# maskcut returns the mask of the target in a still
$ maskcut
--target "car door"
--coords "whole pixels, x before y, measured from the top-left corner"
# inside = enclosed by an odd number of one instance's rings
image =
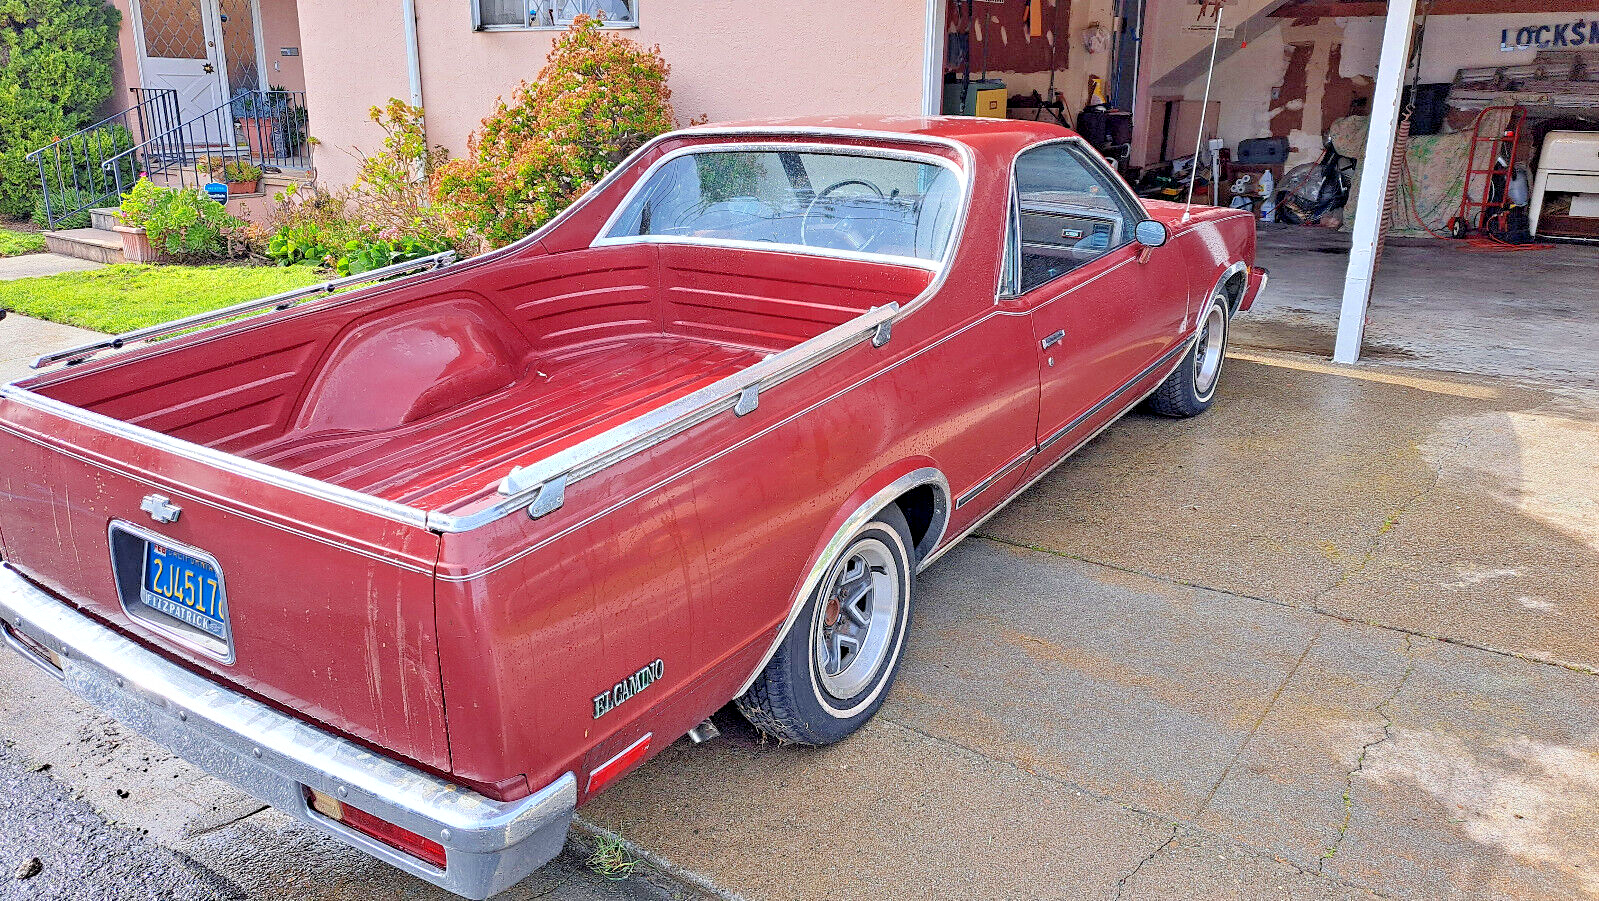
[[[1064,140],[1030,148],[1017,157],[1013,190],[1008,298],[1001,301],[1029,315],[1040,360],[1040,412],[1037,438],[1042,451],[1064,453],[1078,442],[1061,440],[1094,427],[1094,415],[1178,340],[1186,308],[1186,288],[1161,279],[1157,256],[1174,252],[1170,247],[1150,248],[1135,242],[1132,233],[1146,214],[1120,181],[1078,140]]]

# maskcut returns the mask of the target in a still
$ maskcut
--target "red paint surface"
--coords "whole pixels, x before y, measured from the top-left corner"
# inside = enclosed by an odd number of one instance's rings
[[[952,137],[970,152],[971,207],[949,276],[933,296],[895,323],[887,346],[862,343],[763,395],[748,416],[721,415],[569,487],[562,509],[536,520],[516,513],[469,533],[441,535],[270,486],[7,402],[0,405],[0,516],[7,560],[82,608],[172,657],[294,712],[489,792],[541,787],[564,772],[589,773],[651,731],[653,754],[727,702],[766,655],[807,571],[844,518],[882,486],[919,467],[938,467],[959,498],[1191,336],[1199,305],[1231,262],[1253,260],[1253,220],[1235,211],[1150,204],[1173,236],[1161,249],[1122,248],[1022,298],[995,300],[1012,159],[1023,147],[1067,133],[1047,125],[1007,121],[900,119],[819,123]],[[684,143],[729,140],[702,136],[668,140],[537,241],[441,271],[226,328],[212,340],[176,339],[32,382],[38,392],[163,432],[422,509],[464,512],[487,502],[499,477],[811,337],[877,304],[911,302],[931,279],[919,268],[771,252],[682,245],[588,246],[645,165]],[[227,667],[131,625],[116,603],[104,533],[111,518],[138,523],[217,556],[226,582],[239,661]],[[947,542],[1157,384],[1166,370],[1150,373],[1043,453],[951,512]],[[592,699],[658,657],[662,678],[596,721]],[[185,508],[179,523],[153,527],[138,502],[157,489]],[[800,138],[898,147],[897,138]],[[1039,337],[1062,328],[1068,339],[1042,352]]]

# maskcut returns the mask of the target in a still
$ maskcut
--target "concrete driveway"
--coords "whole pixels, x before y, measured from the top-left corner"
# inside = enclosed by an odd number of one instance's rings
[[[1595,897],[1599,889],[1599,507],[1599,393],[1370,366],[1350,370],[1291,355],[1242,350],[1232,360],[1212,412],[1184,423],[1135,415],[1115,426],[922,576],[905,668],[880,716],[860,734],[827,750],[773,746],[722,713],[725,738],[697,747],[682,741],[584,809],[589,821],[619,832],[694,884],[746,898]],[[90,720],[45,679],[9,657],[0,663],[0,732],[12,747],[0,767],[51,764],[54,782],[93,806],[53,820],[50,805],[0,812],[50,839],[66,885],[122,886],[111,862],[75,883],[71,863],[147,854],[151,867],[178,865],[225,880],[213,897],[427,897],[427,887],[299,829],[105,722]],[[571,859],[519,886],[515,896],[593,897]],[[0,897],[52,897],[40,878],[0,885]],[[95,832],[95,819],[148,826],[151,835]]]
[[[705,747],[678,745],[590,805],[587,815],[727,891],[751,898],[1118,897],[1368,897],[1585,898],[1599,893],[1599,476],[1599,400],[1594,394],[1373,368],[1335,369],[1312,361],[1250,354],[1232,359],[1217,407],[1191,422],[1131,416],[1038,485],[923,576],[905,668],[880,716],[861,734],[829,750],[762,746],[747,730]]]

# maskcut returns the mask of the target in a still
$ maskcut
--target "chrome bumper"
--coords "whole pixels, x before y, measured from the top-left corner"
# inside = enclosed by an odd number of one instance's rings
[[[70,690],[134,730],[264,802],[379,859],[462,896],[482,900],[513,885],[561,852],[576,803],[575,778],[569,773],[530,797],[511,802],[498,802],[318,729],[179,667],[78,612],[0,564],[0,628],[8,645],[64,682]],[[312,787],[378,817],[443,844],[447,866],[442,870],[350,829],[310,809],[301,786]],[[51,662],[18,639],[13,630],[57,655]]]

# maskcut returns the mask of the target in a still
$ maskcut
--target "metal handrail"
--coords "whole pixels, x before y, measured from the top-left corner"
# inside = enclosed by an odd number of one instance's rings
[[[214,108],[177,123],[101,164],[117,178],[125,167],[119,164],[126,158],[143,158],[143,172],[152,177],[176,172],[180,188],[190,186],[190,164],[201,157],[219,157],[226,161],[240,161],[263,166],[298,168],[308,166],[310,139],[304,132],[304,123],[296,121],[305,112],[304,91],[250,90],[237,93]],[[194,179],[196,188],[211,179],[200,179],[197,172]],[[242,147],[238,142],[241,134],[245,142]]]
[[[162,121],[175,122],[178,116],[177,92],[169,89],[132,89],[136,102],[84,128],[28,153],[24,159],[37,164],[46,220],[51,228],[61,221],[121,195],[123,171],[129,167],[137,169],[139,157],[126,150],[119,152],[117,128],[123,130],[136,147],[150,143],[151,133],[158,129],[165,131]],[[69,190],[73,199],[71,203],[62,202],[61,196]]]
[[[322,283],[119,334],[114,336],[41,356],[29,367],[37,370],[64,360],[70,365],[81,363],[104,351],[120,349],[131,343],[142,341],[146,342],[268,309],[282,312],[308,298],[332,293],[348,285],[378,280],[419,269],[430,268],[441,269],[455,261],[456,252],[447,251],[425,257],[335,279]]]

